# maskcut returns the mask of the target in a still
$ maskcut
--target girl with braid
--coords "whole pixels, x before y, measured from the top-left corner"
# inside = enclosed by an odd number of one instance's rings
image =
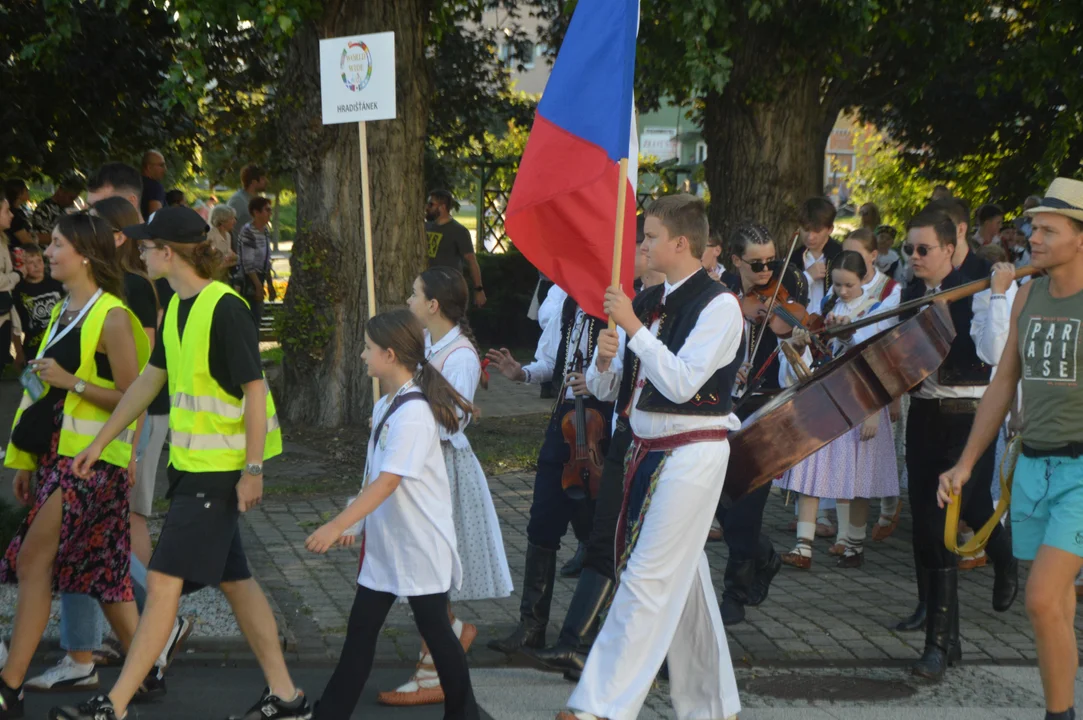
[[[450,600],[475,600],[509,597],[513,588],[498,519],[484,472],[463,432],[472,416],[461,413],[457,430],[440,429],[440,443],[450,483],[453,517],[462,572],[462,587],[450,592]],[[425,329],[426,357],[433,368],[441,373],[459,395],[472,403],[479,382],[486,387],[477,344],[466,316],[469,293],[464,276],[454,268],[436,266],[423,272],[413,283],[413,292],[406,303]],[[378,701],[396,707],[444,703],[444,693],[427,647],[423,642],[416,671],[407,683],[393,691],[379,693]],[[455,618],[449,606],[448,612],[455,632],[466,652],[477,635],[477,627]]]

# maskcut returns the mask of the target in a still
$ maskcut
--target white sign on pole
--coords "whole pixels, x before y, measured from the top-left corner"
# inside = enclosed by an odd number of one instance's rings
[[[373,34],[320,40],[320,70],[323,125],[391,119],[396,118],[394,32]]]

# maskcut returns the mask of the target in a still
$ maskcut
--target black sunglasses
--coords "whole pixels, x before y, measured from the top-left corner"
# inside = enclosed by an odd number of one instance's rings
[[[923,258],[926,257],[933,248],[933,246],[920,245],[916,246],[909,244],[903,244],[903,251],[908,256],[913,256],[916,251],[918,256]]]
[[[778,260],[772,260],[764,261],[756,260],[754,261],[744,261],[754,273],[760,273],[769,269],[773,271],[777,270],[781,264]]]

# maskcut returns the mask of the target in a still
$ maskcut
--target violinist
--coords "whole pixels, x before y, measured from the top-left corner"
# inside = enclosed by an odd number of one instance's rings
[[[940,504],[955,502],[969,484],[982,480],[972,473],[995,439],[1021,382],[1023,390],[1022,451],[1015,468],[1012,501],[1013,550],[1016,557],[1033,562],[1027,582],[1026,604],[1037,642],[1038,659],[1045,695],[1047,720],[1073,720],[1078,651],[1075,628],[1076,602],[1073,581],[1083,564],[1079,530],[1083,509],[1083,460],[1079,459],[1083,445],[1083,404],[1078,377],[1080,361],[1079,329],[1083,314],[1083,182],[1059,177],[1051,185],[1044,199],[1026,212],[1033,218],[1032,263],[1049,274],[1023,286],[1013,307],[1007,351],[979,406],[969,439],[956,465],[940,477]]]
[[[947,550],[943,542],[946,512],[936,504],[940,475],[957,461],[973,425],[977,407],[1007,342],[1009,331],[1009,310],[1016,293],[1014,265],[994,265],[990,289],[948,305],[956,334],[948,354],[937,371],[912,391],[907,421],[906,456],[909,500],[914,522],[912,535],[920,602],[914,614],[900,625],[900,629],[926,628],[925,648],[921,659],[911,669],[915,675],[940,682],[948,666],[961,660],[957,588],[957,555]],[[953,265],[958,230],[952,217],[935,207],[925,209],[910,221],[904,252],[911,258],[915,279],[903,292],[903,303],[985,277]],[[972,528],[982,527],[994,512],[990,488],[993,476],[994,448],[990,447],[975,461],[972,474],[960,497],[960,517]],[[1009,533],[997,524],[985,548],[994,565],[993,609],[1001,613],[1010,609],[1018,590],[1018,564],[1013,557]]]
[[[830,554],[838,556],[838,568],[858,568],[864,563],[864,544],[868,514],[868,498],[898,495],[898,474],[888,409],[884,408],[796,465],[777,484],[800,495],[796,547],[782,558],[783,563],[801,569],[810,569],[817,510],[822,498],[835,498],[838,512],[838,536]],[[824,301],[821,311],[828,326],[841,325],[880,313],[898,305],[900,293],[893,283],[868,263],[862,251],[846,250],[835,259],[831,269],[832,289]],[[836,357],[897,322],[894,317],[832,340],[832,355]],[[847,241],[864,249],[875,240],[868,229],[859,229]],[[788,385],[797,380],[787,359],[782,358],[782,373]],[[806,343],[796,333],[791,342],[803,352]]]
[[[487,358],[506,378],[535,385],[551,380],[556,388],[563,388],[560,400],[550,420],[538,458],[533,497],[527,531],[528,541],[520,607],[520,623],[508,637],[490,642],[489,648],[510,654],[524,647],[539,649],[544,647],[556,572],[556,554],[571,523],[580,543],[588,541],[595,501],[588,499],[574,499],[565,492],[561,480],[572,450],[566,442],[562,427],[566,414],[575,412],[575,396],[584,396],[587,408],[597,410],[605,420],[600,450],[602,457],[608,448],[612,403],[603,403],[590,395],[582,368],[593,356],[599,334],[607,325],[606,320],[586,315],[570,295],[564,301],[559,315],[551,320],[539,341],[534,362],[522,366],[506,348],[488,350]]]
[[[771,581],[781,567],[781,560],[767,535],[762,532],[763,513],[770,493],[770,484],[766,484],[727,509],[719,504],[716,516],[722,528],[729,552],[720,607],[723,623],[731,626],[745,619],[745,606],[757,606],[766,598]],[[749,302],[742,302],[745,313],[742,362],[734,390],[735,414],[743,421],[766,403],[779,389],[778,332],[787,337],[794,329],[776,316],[766,323],[763,306]],[[743,300],[757,288],[767,285],[777,274],[780,264],[774,242],[766,227],[756,224],[743,224],[736,228],[729,241],[730,258],[735,271],[722,273],[721,280],[728,289]],[[783,287],[796,302],[807,302],[807,287],[804,275],[791,265],[781,274]]]

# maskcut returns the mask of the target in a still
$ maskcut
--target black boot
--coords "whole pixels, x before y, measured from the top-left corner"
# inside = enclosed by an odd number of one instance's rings
[[[919,601],[915,610],[911,615],[895,625],[894,630],[901,632],[908,632],[921,630],[925,628],[926,618],[926,596],[928,581],[927,573],[921,564],[919,559],[915,556],[915,569]]]
[[[488,648],[508,654],[515,652],[521,647],[543,648],[545,644],[545,634],[549,616],[555,580],[556,562],[556,551],[541,548],[528,543],[520,609],[521,620],[516,629],[506,639],[489,641]]]
[[[961,649],[958,632],[957,568],[930,571],[928,577],[926,639],[924,652],[921,659],[911,667],[913,675],[937,682],[942,681],[948,667],[961,661]]]
[[[579,579],[556,645],[552,647],[538,650],[523,648],[522,652],[547,667],[558,670],[582,670],[592,642],[597,633],[598,617],[608,600],[613,588],[613,581],[590,568],[586,568]]]
[[[561,577],[566,578],[578,578],[582,572],[586,553],[585,543],[579,541],[576,552],[570,560],[561,568],[560,573]]]
[[[768,560],[757,567],[755,579],[749,592],[746,605],[755,607],[761,604],[767,598],[771,582],[780,570],[782,566],[781,557],[771,545]]]
[[[751,588],[756,578],[756,560],[735,560],[731,558],[727,564],[724,576],[724,589],[720,606],[720,611],[723,624],[728,627],[743,622],[745,618],[745,605],[748,604]]]
[[[987,554],[993,560],[995,573],[992,604],[995,611],[1004,612],[1010,609],[1016,598],[1019,589],[1018,572],[1018,561],[1013,555],[1010,534],[1007,530],[1002,528],[988,543],[986,547]]]

